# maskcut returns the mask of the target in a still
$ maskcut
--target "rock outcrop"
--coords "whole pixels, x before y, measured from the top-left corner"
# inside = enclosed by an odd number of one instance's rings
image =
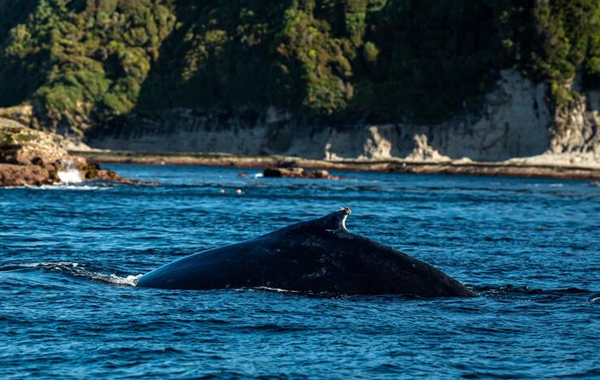
[[[74,157],[56,143],[57,135],[28,128],[15,121],[0,118],[0,186],[39,186],[57,183],[61,181],[61,174],[70,170],[78,173],[82,180],[105,180],[131,183],[132,181],[122,178],[112,171],[103,169],[96,165],[89,165],[84,158]]]
[[[302,168],[297,167],[287,168],[276,167],[272,167],[264,170],[263,175],[264,177],[283,178],[293,178],[316,179],[332,179],[336,180],[341,178],[338,176],[332,175],[326,170],[317,170],[307,171]]]

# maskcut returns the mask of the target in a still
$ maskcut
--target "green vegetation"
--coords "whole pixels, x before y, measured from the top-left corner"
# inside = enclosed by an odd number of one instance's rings
[[[549,99],[560,107],[577,98],[577,92],[567,85],[577,79],[584,89],[600,88],[600,0],[285,0],[277,2],[258,0],[51,0],[0,0],[0,107],[31,101],[39,113],[56,128],[79,132],[88,125],[133,111],[177,107],[229,110],[250,109],[260,110],[272,105],[302,116],[319,117],[331,120],[354,119],[377,121],[437,122],[479,106],[483,95],[494,83],[501,69],[514,68],[536,81],[549,83]]]
[[[9,104],[29,98],[53,121],[64,122],[77,133],[77,126],[91,118],[96,118],[129,112],[136,105],[142,84],[150,70],[151,62],[156,59],[162,42],[172,31],[175,24],[173,5],[168,2],[132,0],[42,0],[36,1],[28,0],[22,2],[32,10],[24,22],[14,26],[2,44],[3,48],[0,64],[0,83],[14,90],[1,93],[0,104]],[[0,2],[0,8],[18,10],[20,2],[6,0]]]

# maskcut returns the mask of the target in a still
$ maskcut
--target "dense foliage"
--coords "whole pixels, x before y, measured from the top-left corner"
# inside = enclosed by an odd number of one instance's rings
[[[71,128],[76,127],[90,116],[100,116],[125,113],[133,109],[137,102],[142,84],[150,71],[151,63],[157,59],[162,41],[172,32],[176,21],[171,3],[148,0],[24,0],[22,4],[38,3],[24,22],[12,27],[3,46],[3,53],[0,69],[0,83],[14,91],[3,91],[0,101],[8,103],[29,98],[53,119],[67,122]],[[2,8],[21,9],[16,4],[22,3],[7,0],[0,3]]]
[[[597,88],[600,84],[600,0],[284,0],[276,2],[257,0],[43,0],[0,0],[0,106],[14,105],[29,99],[50,120],[72,129],[114,115],[125,114],[133,110],[179,107],[232,109],[276,107],[301,115],[376,121],[407,120],[418,122],[435,122],[477,107],[483,94],[492,86],[502,68],[516,68],[535,81],[550,83],[549,97],[559,105],[567,103],[577,94],[567,84],[578,78],[585,88]]]

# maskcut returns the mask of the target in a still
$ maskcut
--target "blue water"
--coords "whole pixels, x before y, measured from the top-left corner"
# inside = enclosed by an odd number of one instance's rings
[[[527,378],[600,378],[600,185],[584,181],[430,176],[372,173],[342,173],[342,181],[270,179],[236,176],[241,170],[217,168],[113,166],[125,177],[160,181],[161,186],[139,186],[97,183],[30,189],[0,189],[0,378],[144,378],[264,379]],[[341,206],[351,206],[348,228],[434,265],[480,292],[479,298],[426,300],[394,296],[310,297],[281,292],[250,290],[187,291],[142,289],[132,286],[137,276],[177,258],[210,248],[248,239],[293,223],[326,214]]]

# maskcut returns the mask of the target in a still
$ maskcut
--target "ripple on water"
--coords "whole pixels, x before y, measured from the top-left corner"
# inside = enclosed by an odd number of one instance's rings
[[[597,353],[600,336],[600,254],[600,213],[600,195],[596,184],[583,181],[402,175],[381,173],[342,173],[342,181],[301,181],[259,178],[253,170],[247,178],[238,177],[239,170],[224,168],[114,166],[114,170],[126,177],[162,183],[156,187],[110,185],[102,183],[57,185],[33,189],[0,189],[0,334],[0,372],[3,378],[44,377],[67,378],[224,378],[254,379],[371,378],[599,378]],[[139,289],[134,286],[139,275],[170,261],[205,249],[248,239],[298,221],[322,215],[343,205],[353,209],[347,228],[404,251],[439,268],[465,282],[480,294],[480,298],[431,300],[396,296],[348,296],[308,295],[281,289],[245,289],[206,291]]]

